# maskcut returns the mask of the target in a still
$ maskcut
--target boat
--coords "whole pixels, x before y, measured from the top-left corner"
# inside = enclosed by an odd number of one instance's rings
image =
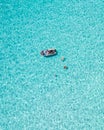
[[[40,53],[41,55],[46,57],[56,55],[57,54],[56,49],[49,49],[45,50],[42,50]]]

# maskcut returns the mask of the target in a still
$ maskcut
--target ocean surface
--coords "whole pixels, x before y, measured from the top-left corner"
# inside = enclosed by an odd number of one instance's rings
[[[0,0],[0,130],[104,130],[104,1],[102,0],[28,0]],[[49,48],[56,48],[59,53],[55,56],[46,58],[40,55],[40,51]],[[65,56],[65,61],[61,61],[61,56]],[[68,66],[67,71],[62,67]]]

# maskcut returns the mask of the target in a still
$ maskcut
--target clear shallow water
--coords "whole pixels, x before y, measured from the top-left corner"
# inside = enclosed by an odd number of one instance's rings
[[[4,1],[0,1],[0,10],[1,14],[0,21],[0,69],[0,130],[70,130],[103,130],[104,126],[104,83],[103,79],[104,75],[104,7],[104,2],[100,0],[78,1],[74,0],[70,1],[66,0],[62,2],[56,0],[32,1],[28,2],[26,1],[14,2],[10,0],[8,2]],[[58,51],[58,55],[50,58],[45,58],[40,56],[40,51],[54,46]],[[63,63],[60,59],[63,55],[66,59]],[[68,70],[63,69],[64,64],[68,66]]]

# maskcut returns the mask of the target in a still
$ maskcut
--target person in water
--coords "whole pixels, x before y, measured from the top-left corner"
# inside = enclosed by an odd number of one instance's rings
[[[68,69],[68,67],[66,66],[64,66],[64,69]]]
[[[65,59],[62,55],[61,60],[62,61],[66,60]]]

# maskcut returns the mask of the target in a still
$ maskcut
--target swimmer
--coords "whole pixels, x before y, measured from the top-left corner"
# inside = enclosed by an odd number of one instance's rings
[[[66,60],[65,59],[62,55],[61,60],[62,61]]]
[[[66,66],[64,66],[64,69],[68,69],[68,67]]]

